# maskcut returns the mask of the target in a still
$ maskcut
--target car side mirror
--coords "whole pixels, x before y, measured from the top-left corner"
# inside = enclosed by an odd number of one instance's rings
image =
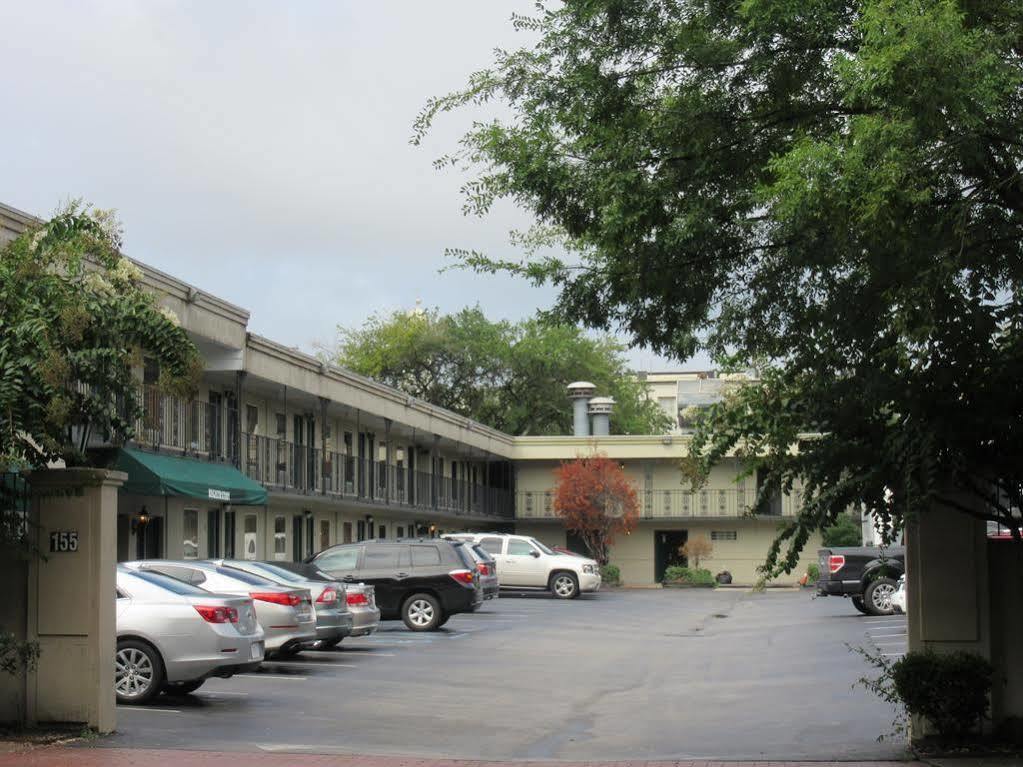
[[[540,553],[536,550],[532,550],[530,553],[531,556],[535,558],[539,558],[540,557]]]

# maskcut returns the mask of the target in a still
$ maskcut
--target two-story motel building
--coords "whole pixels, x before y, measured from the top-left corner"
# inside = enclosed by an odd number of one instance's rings
[[[226,557],[296,561],[335,543],[466,530],[506,530],[533,535],[549,544],[577,548],[579,542],[566,533],[552,507],[555,466],[596,449],[619,461],[633,480],[640,498],[641,520],[635,530],[615,543],[611,561],[620,567],[626,585],[655,585],[687,537],[704,533],[715,545],[708,568],[730,571],[737,583],[751,583],[779,524],[795,512],[797,498],[779,497],[769,516],[746,516],[756,491],[754,479],[736,482],[738,464],[717,466],[704,489],[694,492],[683,485],[678,466],[689,442],[682,429],[664,435],[523,437],[506,434],[248,331],[249,313],[244,309],[138,261],[146,284],[177,317],[206,360],[200,392],[190,402],[160,393],[156,387],[157,369],[138,371],[145,411],[134,443],[123,449],[117,464],[129,477],[118,498],[118,559],[152,557],[187,558]],[[0,245],[37,221],[29,215],[0,204]],[[814,560],[811,544],[806,561]]]

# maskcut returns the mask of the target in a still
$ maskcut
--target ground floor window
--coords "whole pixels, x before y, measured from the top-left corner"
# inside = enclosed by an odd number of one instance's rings
[[[253,514],[247,514],[244,519],[243,539],[244,551],[244,558],[247,560],[257,560],[257,517]]]
[[[324,550],[330,546],[330,522],[327,520],[320,520],[320,532],[319,549]]]
[[[378,528],[377,537],[381,539],[386,539],[386,525],[380,524]]]
[[[286,540],[287,536],[286,529],[286,519],[283,515],[274,517],[274,538],[273,545],[274,559],[281,561],[285,560],[287,556],[286,549]]]
[[[198,510],[192,509],[185,509],[183,513],[183,559],[198,559],[199,554],[198,539],[199,535],[198,528]]]

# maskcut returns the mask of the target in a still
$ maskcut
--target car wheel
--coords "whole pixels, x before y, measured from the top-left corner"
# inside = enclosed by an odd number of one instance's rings
[[[571,599],[577,597],[579,592],[578,580],[574,574],[566,572],[561,572],[552,575],[549,585],[550,590],[556,598],[565,599]]]
[[[205,680],[194,680],[185,682],[169,682],[164,684],[163,692],[172,695],[184,695],[189,694],[197,690],[204,684]]]
[[[317,650],[329,650],[338,646],[344,638],[342,636],[330,639],[318,641],[314,647]]]
[[[870,613],[861,596],[855,596],[851,598],[852,603],[856,609],[860,612],[864,614],[870,614]]]
[[[133,705],[146,703],[155,697],[162,689],[164,677],[163,663],[158,652],[149,644],[135,640],[118,641],[115,659],[115,688],[117,703]]]
[[[405,624],[411,631],[429,631],[438,628],[443,618],[442,609],[437,599],[429,594],[421,593],[410,596],[404,603],[402,609],[402,617]]]
[[[896,581],[886,577],[878,577],[869,584],[864,593],[864,603],[870,615],[880,616],[893,614],[894,609],[891,603],[891,598],[897,587]]]

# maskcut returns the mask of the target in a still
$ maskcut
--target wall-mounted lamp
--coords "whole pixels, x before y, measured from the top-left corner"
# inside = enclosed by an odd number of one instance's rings
[[[372,523],[374,518],[372,514],[366,514],[365,517],[365,521],[368,523]]]
[[[131,526],[132,532],[136,532],[140,528],[148,524],[150,520],[150,516],[145,505],[143,505],[136,516],[131,519]]]
[[[308,509],[304,509],[303,512],[304,517],[308,519],[312,516],[312,512]]]

